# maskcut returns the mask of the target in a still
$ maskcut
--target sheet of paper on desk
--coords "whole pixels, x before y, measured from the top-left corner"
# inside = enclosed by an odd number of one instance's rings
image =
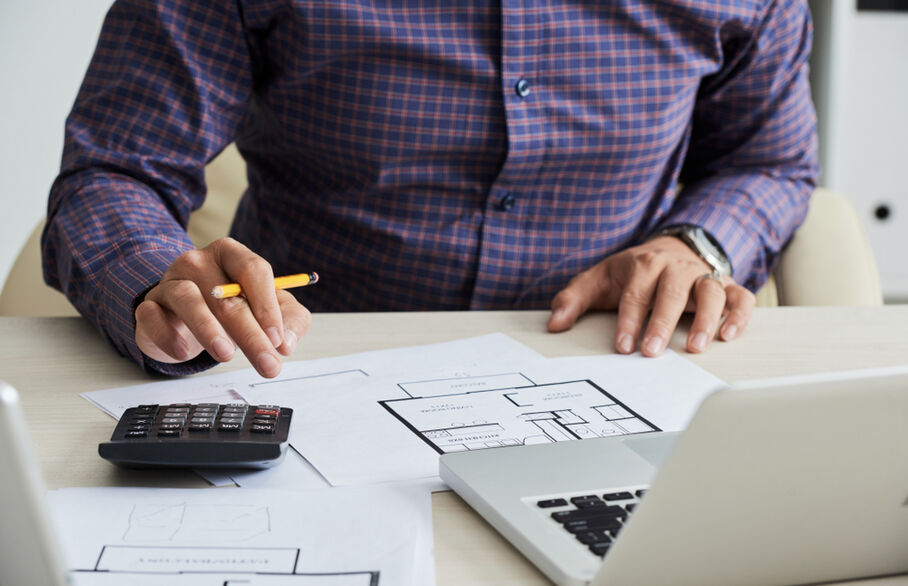
[[[330,489],[304,492],[245,489],[194,489],[88,488],[62,489],[48,493],[50,505],[75,586],[167,583],[185,586],[259,585],[264,586],[367,586],[435,584],[432,554],[431,503],[425,491],[402,487],[372,487],[361,489]]]
[[[672,351],[657,359],[629,356],[589,356],[507,362],[493,361],[460,371],[454,376],[432,373],[421,376],[373,378],[358,384],[337,384],[328,389],[294,389],[277,386],[257,395],[257,401],[283,404],[296,409],[289,442],[333,485],[343,486],[436,477],[439,453],[663,430],[682,430],[705,395],[722,385],[722,381]]]
[[[285,362],[280,375],[274,379],[264,379],[253,369],[249,369],[83,393],[82,397],[115,418],[119,418],[126,409],[141,404],[167,404],[183,402],[195,403],[208,402],[215,403],[242,402],[244,398],[260,403],[256,397],[266,390],[276,386],[292,386],[300,389],[340,383],[355,383],[374,376],[391,376],[414,370],[414,364],[420,369],[432,367],[444,373],[461,366],[468,367],[491,360],[507,361],[541,357],[536,351],[503,334],[498,333],[449,342],[418,346],[396,348],[313,360]]]

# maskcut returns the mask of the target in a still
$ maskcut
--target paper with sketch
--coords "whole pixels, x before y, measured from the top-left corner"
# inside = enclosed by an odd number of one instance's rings
[[[366,489],[331,489],[305,492],[244,489],[196,489],[78,488],[51,491],[49,501],[73,580],[77,586],[165,583],[192,586],[220,586],[224,584],[275,586],[361,586],[433,584],[431,502],[425,491],[402,487],[373,487]]]
[[[388,349],[314,360],[285,362],[280,375],[274,379],[264,379],[252,368],[212,375],[205,375],[125,387],[81,393],[82,397],[115,418],[119,418],[127,408],[141,404],[204,403],[220,403],[239,402],[273,386],[293,385],[299,388],[319,387],[324,384],[349,383],[353,384],[374,376],[389,376],[427,368],[447,372],[452,367],[468,367],[491,360],[507,361],[542,357],[536,351],[503,334],[497,333],[477,337],[436,344]]]
[[[639,356],[600,356],[523,360],[506,364],[497,360],[461,370],[453,377],[446,373],[376,378],[356,384],[342,383],[319,389],[277,385],[256,394],[256,401],[282,404],[296,409],[289,442],[333,485],[356,485],[436,476],[439,453],[663,430],[670,431],[683,429],[705,395],[722,385],[722,381],[671,351],[661,357],[656,359]]]

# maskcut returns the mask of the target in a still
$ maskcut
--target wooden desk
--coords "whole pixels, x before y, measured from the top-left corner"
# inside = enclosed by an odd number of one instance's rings
[[[110,438],[112,420],[78,396],[80,392],[149,382],[149,378],[127,360],[118,357],[102,338],[80,318],[0,318],[0,376],[19,389],[49,489],[70,486],[161,486],[200,487],[205,485],[195,474],[123,471],[107,464],[96,455],[96,444]],[[715,343],[706,354],[686,356],[728,382],[761,377],[908,364],[908,306],[889,306],[880,308],[780,308],[756,310],[751,324],[741,339],[731,344]],[[300,343],[293,359],[301,360],[399,346],[437,342],[501,331],[549,356],[612,353],[615,314],[587,315],[572,331],[555,335],[544,332],[548,312],[533,312],[459,312],[384,314],[323,314],[315,316],[312,330]],[[436,561],[439,586],[548,584],[547,580],[454,495],[449,492],[434,495]],[[908,575],[863,582],[878,585],[908,584]],[[250,367],[241,354],[233,362],[217,367],[216,372]],[[674,337],[670,347],[682,353],[686,331],[683,327]]]

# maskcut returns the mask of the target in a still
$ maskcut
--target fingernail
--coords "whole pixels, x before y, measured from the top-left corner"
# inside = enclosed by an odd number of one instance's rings
[[[652,336],[647,340],[645,344],[645,348],[648,354],[653,355],[657,355],[661,353],[663,349],[663,343],[662,339],[658,336]]]
[[[737,327],[733,324],[727,324],[723,329],[723,340],[731,340],[735,338],[738,331]]]
[[[690,344],[692,349],[696,351],[703,351],[706,347],[708,340],[707,336],[704,332],[700,332],[694,336]]]
[[[271,327],[266,330],[266,333],[274,347],[278,347],[282,343],[282,339],[280,333],[276,327]]]
[[[212,347],[215,353],[215,359],[222,361],[228,361],[233,357],[234,347],[232,343],[222,336],[217,336],[212,341]]]
[[[633,337],[629,334],[625,333],[618,337],[617,347],[620,353],[631,353],[633,350]]]
[[[270,377],[276,376],[280,370],[280,362],[271,354],[266,352],[259,355],[257,362],[259,371],[263,376]]]
[[[287,329],[284,336],[284,342],[288,350],[292,353],[295,349],[298,342],[298,338],[293,330]]]

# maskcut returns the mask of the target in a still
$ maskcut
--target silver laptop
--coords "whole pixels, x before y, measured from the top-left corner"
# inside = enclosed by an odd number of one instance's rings
[[[648,434],[442,454],[439,471],[443,480],[558,585],[752,584],[757,585],[807,584],[908,572],[908,368],[818,381],[768,382],[717,391],[705,400],[684,432]]]
[[[39,465],[31,445],[22,411],[16,391],[6,383],[0,382],[0,586],[63,586],[67,581],[60,550],[46,516],[44,506],[45,492]]]

